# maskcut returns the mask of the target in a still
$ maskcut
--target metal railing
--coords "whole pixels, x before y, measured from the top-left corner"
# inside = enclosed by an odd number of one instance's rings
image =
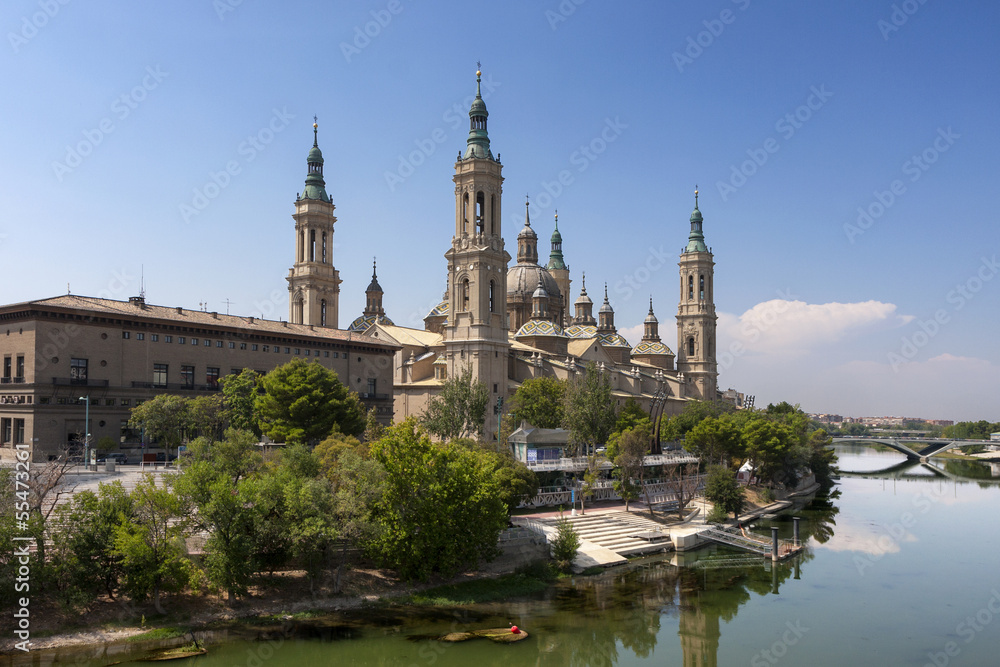
[[[52,384],[58,386],[70,386],[93,387],[109,387],[109,381],[107,380],[72,378],[64,378],[52,377]]]

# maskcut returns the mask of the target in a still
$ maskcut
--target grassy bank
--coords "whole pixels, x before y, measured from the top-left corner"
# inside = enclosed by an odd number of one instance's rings
[[[392,604],[409,604],[421,606],[451,606],[500,601],[537,594],[543,591],[561,576],[549,563],[539,562],[510,574],[503,575],[497,578],[481,579],[439,586],[415,593],[392,601]]]

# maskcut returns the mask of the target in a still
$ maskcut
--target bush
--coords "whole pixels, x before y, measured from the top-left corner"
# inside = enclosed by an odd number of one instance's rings
[[[560,569],[567,569],[575,556],[581,542],[579,535],[568,520],[561,518],[557,525],[557,536],[551,541],[552,555]]]
[[[761,489],[760,495],[762,500],[768,503],[773,503],[775,500],[775,495],[772,489],[768,487],[765,487]]]
[[[723,509],[721,505],[714,505],[712,510],[707,515],[705,520],[709,523],[724,523],[728,518],[728,513]]]

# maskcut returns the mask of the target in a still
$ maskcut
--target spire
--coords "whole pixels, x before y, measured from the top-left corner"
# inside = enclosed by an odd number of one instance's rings
[[[555,215],[555,224],[554,231],[551,237],[551,249],[549,261],[547,268],[550,270],[567,270],[562,252],[562,237],[558,229],[558,213],[556,210]]]
[[[307,156],[308,172],[305,182],[305,187],[301,195],[301,199],[317,199],[328,203],[332,202],[325,189],[325,181],[323,175],[323,168],[324,160],[321,151],[318,146],[318,118],[314,115],[314,143]]]
[[[607,292],[607,285],[605,282],[604,297],[604,301],[598,312],[598,324],[597,328],[599,332],[604,331],[615,331],[614,318],[614,311],[610,304]]]
[[[366,292],[376,292],[382,293],[383,291],[378,282],[377,277],[376,260],[373,256],[373,271],[372,280],[367,289]]]
[[[695,208],[690,217],[691,229],[689,236],[689,242],[683,252],[709,252],[704,240],[704,236],[702,228],[703,220],[702,215],[698,207],[698,190],[696,185],[695,194]]]
[[[488,112],[481,94],[481,69],[478,69],[479,65],[477,61],[477,92],[469,112],[470,120],[470,130],[467,142],[467,149],[462,159],[475,158],[485,158],[493,160],[494,158],[490,150],[490,142],[488,137],[487,126]]]
[[[652,298],[650,295],[650,307],[649,312],[644,321],[644,332],[642,340],[647,341],[659,341],[658,328],[658,321],[653,311]]]
[[[613,309],[610,304],[607,291],[607,283],[605,283],[604,290],[604,300],[602,305],[600,309],[599,308],[599,313],[614,313]]]
[[[526,195],[525,225],[519,233],[517,237],[518,246],[517,261],[519,264],[523,263],[538,264],[537,235],[530,225],[530,204]]]
[[[532,312],[532,319],[548,319],[548,315],[546,306],[549,296],[547,291],[544,286],[541,274],[539,272],[537,286],[532,296],[533,307]]]

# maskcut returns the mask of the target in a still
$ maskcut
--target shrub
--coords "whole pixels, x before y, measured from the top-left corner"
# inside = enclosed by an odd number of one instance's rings
[[[728,513],[723,509],[721,505],[714,505],[711,511],[707,515],[705,520],[709,523],[724,523],[728,517]]]
[[[552,555],[560,569],[567,569],[575,556],[581,542],[579,535],[568,520],[561,518],[557,525],[557,536],[551,541]]]

